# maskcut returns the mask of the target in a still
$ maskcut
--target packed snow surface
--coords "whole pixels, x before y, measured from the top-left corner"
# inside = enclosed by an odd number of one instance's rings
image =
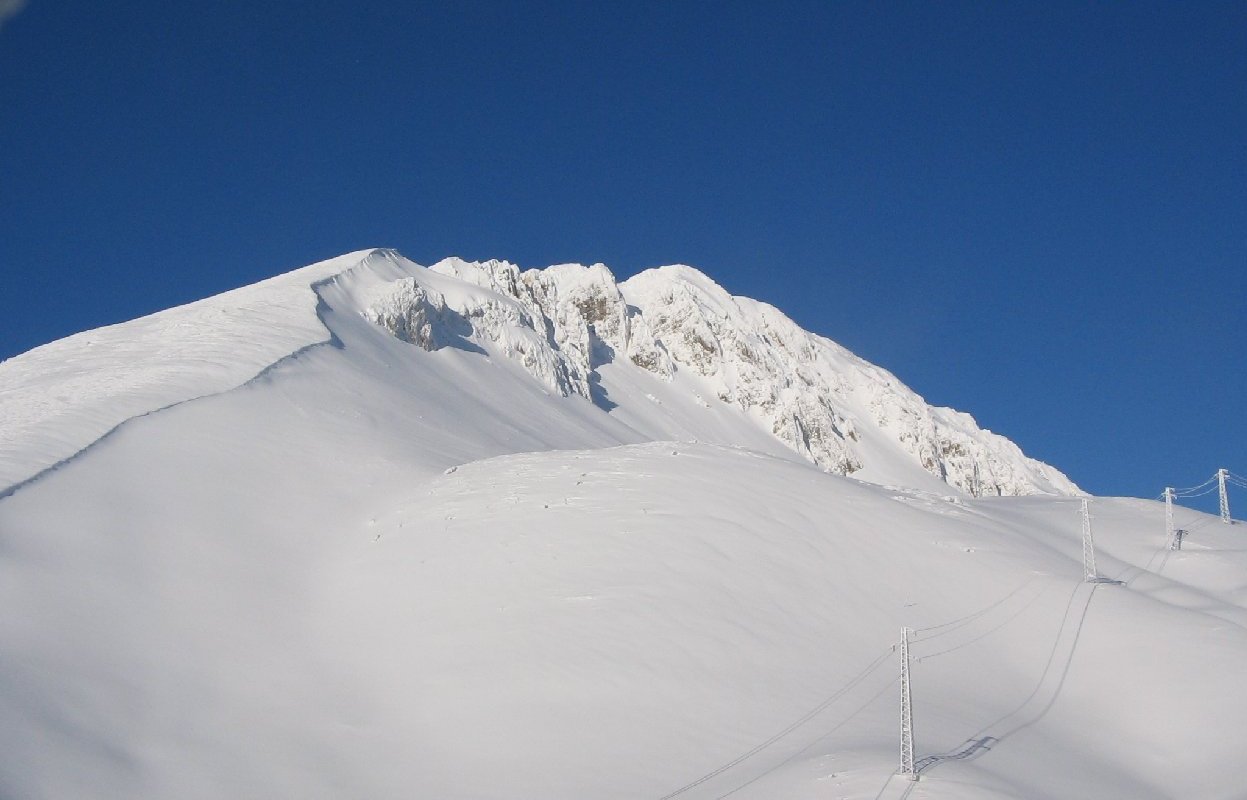
[[[1091,498],[1099,574],[1116,582],[1084,583],[1077,487],[961,413],[929,407],[891,375],[687,267],[660,268],[618,283],[605,267],[569,265],[524,272],[502,262],[445,261],[426,270],[387,250],[342,257],[192,305],[52,343],[0,365],[0,797],[892,798],[1241,798],[1247,650],[1247,540],[1241,527],[1178,508],[1178,524],[1190,531],[1180,552],[1166,549],[1163,505],[1135,499]],[[900,626],[910,626],[918,782],[897,779]]]

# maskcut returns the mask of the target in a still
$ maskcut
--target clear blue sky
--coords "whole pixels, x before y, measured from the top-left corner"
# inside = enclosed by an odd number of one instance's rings
[[[1247,475],[1247,4],[794,3],[373,3],[337,2],[110,3],[31,0],[0,26],[0,358],[71,333],[186,302],[352,249],[391,245],[422,264],[450,255],[505,258],[526,267],[569,261],[606,262],[622,277],[649,266],[678,262],[699,266],[732,292],[771,301],[806,326],[889,368],[932,402],[964,409],[1096,493],[1153,496],[1166,484],[1195,485],[1220,465]]]

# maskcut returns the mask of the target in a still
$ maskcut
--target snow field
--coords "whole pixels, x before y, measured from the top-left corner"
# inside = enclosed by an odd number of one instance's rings
[[[896,661],[890,650],[901,624],[916,625],[914,683],[920,763],[989,736],[999,740],[969,758],[935,760],[915,790],[915,797],[1075,797],[1123,791],[1135,797],[1232,796],[1241,701],[1238,668],[1247,646],[1243,628],[1222,618],[1235,606],[1196,610],[1171,606],[1125,586],[1082,585],[1074,501],[1004,499],[956,505],[924,495],[903,495],[749,451],[680,442],[506,456],[460,465],[452,473],[392,480],[358,473],[359,452],[335,473],[281,477],[287,458],[321,460],[307,451],[247,460],[236,482],[218,478],[237,441],[214,453],[198,440],[112,440],[92,457],[129,474],[122,485],[103,486],[85,461],[57,473],[64,490],[87,492],[80,507],[39,508],[53,481],[0,504],[6,539],[4,608],[4,664],[22,664],[4,682],[6,792],[21,797],[56,788],[107,796],[249,796],[662,797],[758,746],[833,696],[833,702],[783,738],[681,796],[791,797],[874,797],[896,765]],[[1154,505],[1098,532],[1106,562],[1132,565],[1134,527],[1158,512]],[[193,438],[229,438],[227,413],[220,428],[177,424]],[[1243,560],[1242,553],[1210,539],[1222,561]],[[270,518],[255,506],[284,509]]]
[[[1179,525],[1194,531],[1178,554],[1165,550],[1161,503],[1095,497],[1091,504],[1100,572],[1124,584],[1083,584],[1077,497],[971,498],[934,478],[865,425],[859,442],[889,486],[825,473],[683,370],[665,381],[621,362],[597,366],[603,398],[560,393],[512,351],[528,335],[470,336],[431,352],[388,334],[361,313],[413,274],[451,308],[489,307],[503,320],[519,307],[493,290],[377,253],[317,275],[311,307],[299,293],[296,329],[267,337],[262,325],[214,329],[225,362],[239,330],[258,341],[227,379],[206,365],[182,383],[153,368],[159,398],[131,388],[76,394],[82,413],[38,421],[64,448],[21,434],[10,451],[22,480],[62,457],[63,465],[0,496],[0,775],[0,797],[861,798],[1240,798],[1247,629],[1243,530],[1179,508]],[[896,782],[899,713],[895,645],[902,624],[917,629],[911,646],[920,782]],[[23,384],[49,394],[60,378]]]

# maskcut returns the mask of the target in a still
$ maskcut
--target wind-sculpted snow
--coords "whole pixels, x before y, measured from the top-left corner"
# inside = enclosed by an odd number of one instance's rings
[[[308,346],[329,341],[331,335],[317,316],[318,297],[312,285],[359,264],[371,251],[360,251],[315,264],[244,288],[128,322],[92,330],[56,341],[0,363],[0,492],[73,455],[126,420],[182,401],[232,389],[287,355]]]

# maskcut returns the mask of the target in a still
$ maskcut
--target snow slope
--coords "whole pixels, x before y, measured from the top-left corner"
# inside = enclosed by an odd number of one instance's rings
[[[1178,524],[1193,531],[1180,553],[1165,550],[1162,505],[1134,499],[1091,499],[1100,571],[1123,584],[1083,584],[1077,498],[1054,469],[1037,466],[951,412],[915,408],[896,380],[820,339],[789,329],[774,310],[728,295],[682,267],[615,284],[603,268],[560,267],[525,278],[505,266],[444,262],[431,271],[379,250],[284,276],[257,293],[281,310],[229,324],[230,294],[164,313],[207,322],[175,346],[216,355],[196,365],[147,359],[143,320],[108,329],[134,351],[135,388],[65,394],[69,410],[4,435],[16,482],[0,505],[0,797],[879,798],[1241,798],[1247,644],[1247,544],[1240,529],[1180,508]],[[832,420],[843,439],[825,442],[863,464],[847,476],[775,430],[767,404],[801,406],[802,371],[814,382],[844,381],[834,404],[793,418]],[[86,333],[0,364],[0,387],[53,397],[72,357],[91,370]],[[900,625],[915,627],[913,678],[920,782],[897,780],[897,639]],[[922,465],[922,439],[963,442],[963,454],[940,454],[944,477],[964,474],[961,457],[982,457],[980,479],[1044,494],[972,497]],[[707,361],[684,349],[676,312],[709,344]],[[596,303],[614,285],[625,304]],[[232,341],[249,347],[233,365]]]
[[[330,334],[317,317],[316,283],[356,265],[368,254],[364,252],[347,254],[212,298],[131,321],[74,335],[4,361],[0,367],[0,487],[8,487],[71,456],[129,418],[190,399],[234,388],[298,349],[329,341]]]

